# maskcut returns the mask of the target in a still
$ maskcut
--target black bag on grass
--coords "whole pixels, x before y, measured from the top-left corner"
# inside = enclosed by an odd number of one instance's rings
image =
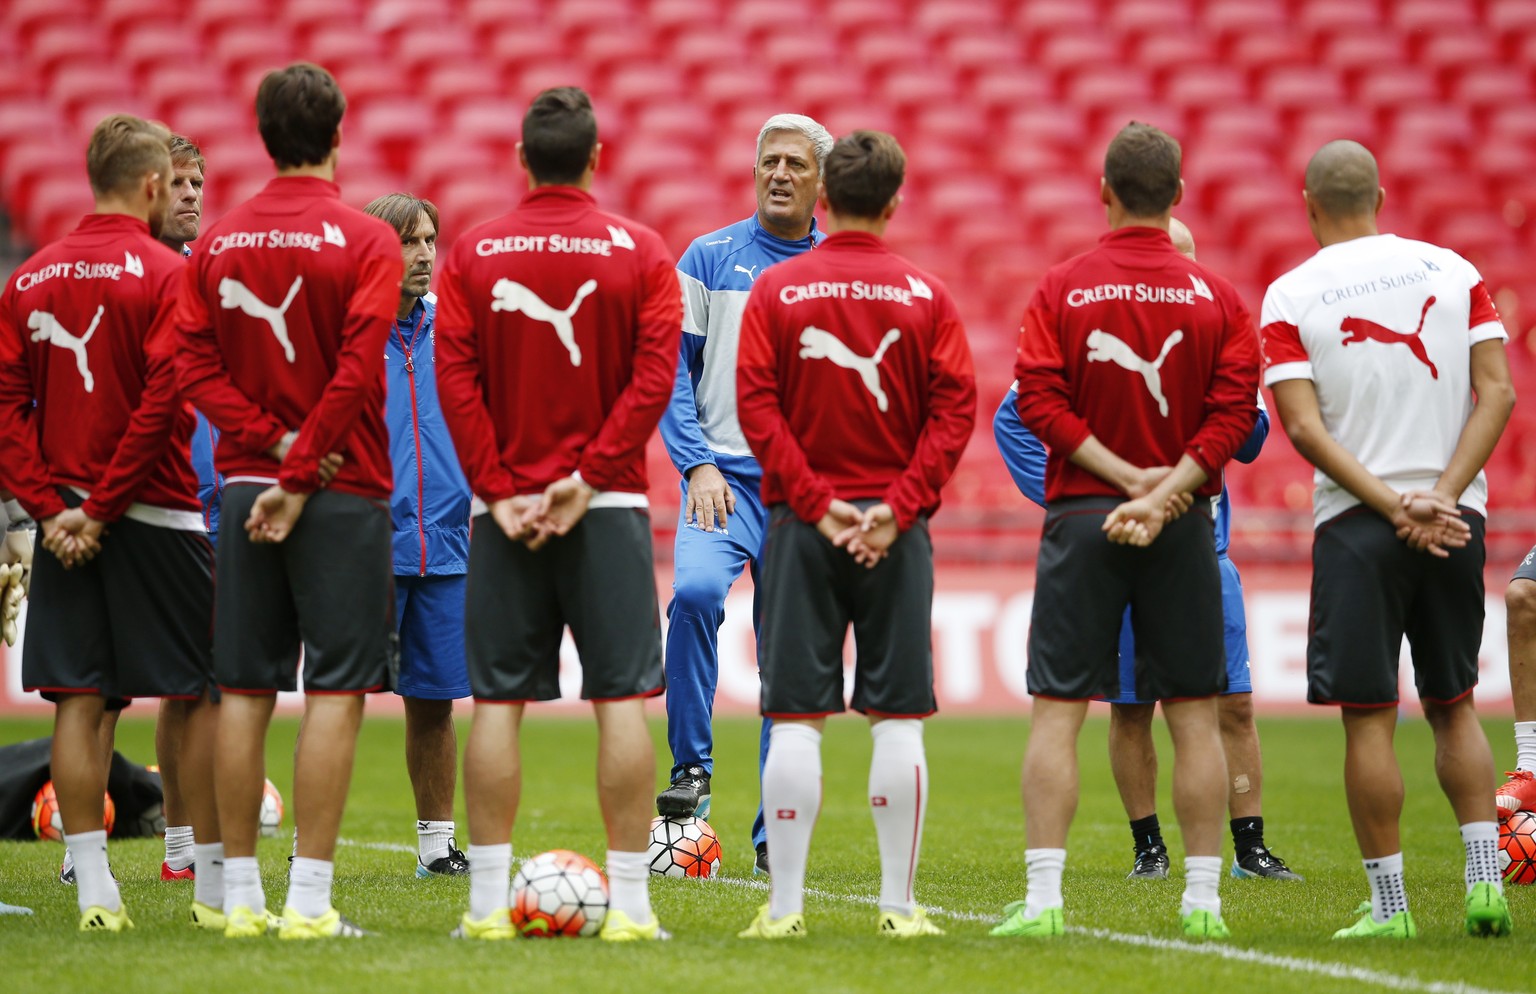
[[[29,840],[37,838],[31,826],[31,808],[38,791],[50,778],[51,738],[41,738],[0,747],[0,839]],[[141,837],[163,834],[165,825],[162,808],[163,794],[160,775],[114,752],[106,786],[117,811],[112,838]]]

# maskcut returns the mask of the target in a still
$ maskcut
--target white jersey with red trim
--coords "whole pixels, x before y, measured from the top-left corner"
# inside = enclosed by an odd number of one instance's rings
[[[1291,378],[1314,381],[1326,430],[1371,472],[1399,492],[1432,488],[1449,462],[1473,406],[1469,353],[1476,342],[1508,339],[1478,270],[1453,250],[1384,233],[1329,245],[1269,286],[1262,307],[1264,382],[1269,386]],[[1319,470],[1315,475],[1314,514],[1318,525],[1359,503],[1358,499]],[[1486,516],[1487,482],[1480,471],[1459,502]]]

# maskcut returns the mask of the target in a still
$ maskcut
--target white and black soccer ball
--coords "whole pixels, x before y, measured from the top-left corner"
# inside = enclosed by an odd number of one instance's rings
[[[653,874],[674,877],[711,878],[718,875],[721,861],[721,847],[715,831],[703,819],[691,818],[672,819],[657,816],[651,823],[651,839],[648,851],[650,869]]]
[[[266,837],[276,836],[282,821],[284,810],[283,798],[274,784],[269,779],[264,782],[263,796],[260,809],[259,826],[260,835]]]
[[[533,857],[522,864],[512,881],[509,898],[511,923],[522,935],[530,937],[585,937],[598,935],[610,901],[608,882],[596,864],[584,855],[568,850],[553,850]]]

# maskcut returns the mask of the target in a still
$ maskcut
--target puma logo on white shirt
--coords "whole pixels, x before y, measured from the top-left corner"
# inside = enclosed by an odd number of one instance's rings
[[[1162,391],[1160,373],[1161,368],[1172,348],[1184,339],[1182,330],[1175,330],[1166,338],[1156,359],[1151,361],[1144,359],[1122,340],[1112,334],[1096,329],[1087,335],[1086,342],[1089,349],[1087,357],[1089,362],[1111,362],[1125,369],[1141,374],[1152,397],[1157,403],[1161,415],[1167,417],[1169,413],[1168,403]]]
[[[582,354],[576,341],[572,318],[585,298],[598,288],[596,279],[588,279],[578,288],[570,305],[561,311],[544,302],[532,289],[503,277],[493,287],[494,300],[491,306],[492,311],[522,312],[534,320],[552,325],[560,341],[569,352],[572,366],[581,366]]]
[[[28,328],[33,330],[31,342],[46,341],[72,352],[75,356],[77,368],[82,378],[86,392],[94,392],[94,378],[88,364],[86,346],[93,336],[104,313],[104,305],[99,305],[88,329],[83,336],[77,337],[64,328],[51,312],[36,310],[31,312],[27,321]]]
[[[274,307],[265,303],[240,281],[227,277],[220,280],[219,289],[221,306],[225,309],[238,309],[247,315],[267,322],[284,353],[287,362],[293,364],[296,358],[294,347],[289,337],[285,316],[304,280],[301,275],[296,277],[280,306]]]
[[[899,341],[901,334],[900,329],[892,329],[885,334],[873,357],[867,357],[856,354],[842,341],[830,332],[808,325],[802,332],[799,339],[801,346],[799,357],[803,359],[826,359],[841,367],[856,371],[867,389],[875,399],[879,410],[885,413],[888,409],[888,398],[881,385],[878,367],[889,347]]]

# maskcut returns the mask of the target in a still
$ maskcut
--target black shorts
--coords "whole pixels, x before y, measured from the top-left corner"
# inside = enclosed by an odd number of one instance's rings
[[[1308,647],[1308,699],[1310,703],[1389,708],[1399,702],[1398,664],[1405,635],[1410,643],[1418,695],[1427,702],[1449,703],[1469,694],[1478,681],[1478,655],[1483,633],[1485,608],[1483,573],[1485,562],[1484,519],[1463,507],[1463,517],[1473,529],[1470,543],[1444,559],[1414,551],[1397,538],[1392,524],[1373,511],[1360,506],[1325,522],[1314,535],[1310,631]]]
[[[921,718],[935,713],[931,627],[934,582],[932,544],[925,518],[897,538],[885,559],[872,570],[861,565],[782,504],[771,507],[761,566],[762,619],[759,634],[762,714],[777,718],[815,718],[845,711],[843,648],[852,623],[856,650],[851,707],[858,712],[882,717]]]
[[[223,490],[222,515],[226,525],[219,534],[214,655],[218,684],[228,693],[264,694],[295,690],[301,646],[306,693],[364,693],[392,689],[398,663],[393,618],[392,531],[387,504],[357,495],[321,489],[310,498],[290,535],[280,544],[251,543],[243,524],[264,485],[236,483]]]
[[[134,697],[200,698],[213,680],[211,645],[214,596],[211,547],[204,533],[158,526],[123,517],[110,525],[101,542],[101,553],[89,562],[68,570],[39,543],[34,558],[22,663],[24,689],[40,691],[50,701],[65,693],[97,693],[119,709]]]
[[[1124,500],[1094,497],[1059,500],[1048,508],[1037,563],[1037,577],[1029,639],[1026,685],[1030,695],[1066,700],[1120,697],[1118,653],[1122,616],[1129,605],[1135,645],[1136,688],[1124,688],[1150,700],[1180,700],[1222,694],[1226,686],[1222,588],[1212,525],[1203,501],[1166,527],[1147,548],[1113,544],[1101,530],[1108,513]]]
[[[1527,580],[1536,582],[1536,548],[1534,548],[1524,557],[1511,579],[1511,583],[1515,580]]]
[[[581,697],[586,700],[609,701],[660,695],[665,689],[656,583],[649,517],[645,510],[632,508],[591,509],[568,535],[553,539],[537,552],[507,538],[488,513],[472,521],[465,612],[466,660],[474,699],[481,702],[516,703],[560,698],[560,644],[568,624],[580,658],[582,672]]]

